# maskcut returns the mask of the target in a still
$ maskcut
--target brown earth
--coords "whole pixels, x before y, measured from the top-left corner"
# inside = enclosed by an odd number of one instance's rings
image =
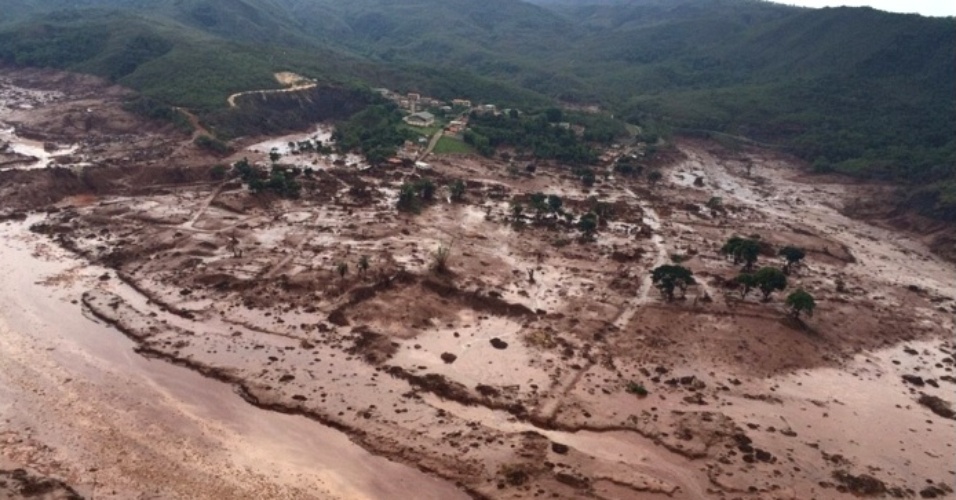
[[[261,408],[304,415],[344,432],[367,450],[442,477],[476,498],[833,498],[861,494],[915,497],[929,484],[952,485],[956,472],[950,457],[956,422],[943,415],[951,403],[956,267],[931,253],[921,238],[846,217],[854,200],[871,188],[828,177],[809,177],[789,158],[755,149],[732,153],[708,142],[684,141],[676,145],[661,184],[610,176],[585,189],[562,165],[540,165],[534,175],[512,176],[503,162],[470,157],[436,158],[430,172],[340,167],[316,158],[317,173],[302,177],[302,199],[284,200],[251,194],[235,180],[212,181],[208,168],[134,162],[81,175],[103,175],[102,185],[58,180],[40,174],[8,173],[7,191],[39,192],[50,183],[82,198],[63,198],[47,216],[29,220],[34,229],[116,277],[90,288],[81,298],[85,310],[131,337],[142,355],[170,361],[234,385],[246,401]],[[807,261],[789,276],[790,286],[767,302],[741,297],[732,280],[740,270],[718,253],[720,246],[732,235],[759,235],[768,250],[758,265],[783,265],[772,250],[790,244],[807,248]],[[566,209],[577,217],[602,201],[613,207],[592,241],[560,216],[532,212],[515,222],[509,204],[539,191],[562,196]],[[451,204],[443,190],[416,215],[394,209],[400,184],[425,175],[443,186],[457,177],[469,181],[465,201]],[[677,260],[699,279],[683,299],[667,303],[650,284],[650,269]],[[813,317],[793,320],[782,304],[784,295],[800,287],[818,301]],[[447,271],[435,271],[436,251],[451,248]],[[31,195],[13,208],[55,201]],[[704,207],[713,196],[723,198],[720,211]],[[289,154],[283,162],[308,161]]]

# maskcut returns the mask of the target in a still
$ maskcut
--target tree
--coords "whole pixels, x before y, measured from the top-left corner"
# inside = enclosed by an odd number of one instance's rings
[[[538,192],[531,195],[530,200],[532,208],[535,210],[535,219],[539,220],[543,214],[547,212],[549,208],[546,195],[540,192]]]
[[[773,267],[763,267],[754,275],[757,285],[762,291],[764,301],[769,301],[771,295],[774,291],[786,289],[787,283],[787,277],[780,269]]]
[[[458,179],[449,185],[449,190],[451,201],[458,202],[463,201],[466,189],[466,184],[462,180]]]
[[[434,182],[429,179],[425,178],[419,181],[416,185],[418,191],[421,198],[426,201],[430,201],[434,199],[434,196],[436,189]]]
[[[440,244],[438,248],[432,253],[432,270],[439,275],[448,272],[448,264],[451,254],[451,245]]]
[[[676,265],[663,265],[652,270],[652,282],[670,302],[674,300],[674,293],[677,288],[681,291],[681,297],[684,296],[687,287],[696,283],[690,270],[682,266]]]
[[[585,239],[592,239],[593,235],[596,231],[598,226],[598,216],[593,212],[589,212],[581,217],[578,222],[578,228],[583,232]]]
[[[812,316],[816,304],[814,298],[807,292],[801,288],[788,295],[785,302],[790,309],[790,313],[795,319],[799,319],[801,313],[805,312],[808,316]]]
[[[596,181],[596,177],[594,173],[591,169],[585,169],[581,174],[581,178],[582,184],[586,187],[592,187]]]
[[[657,170],[654,170],[649,173],[647,177],[649,182],[653,186],[657,186],[655,185],[664,178],[661,172]]]
[[[344,279],[345,276],[348,272],[348,264],[344,262],[338,264],[336,269],[338,274],[339,274],[340,278]]]
[[[550,211],[555,214],[559,214],[562,212],[563,200],[559,196],[555,195],[549,195],[547,199],[547,203]]]
[[[719,211],[723,209],[723,198],[714,196],[710,198],[706,204],[706,207],[713,211]]]
[[[272,163],[276,163],[281,159],[281,155],[278,151],[277,148],[272,148],[269,153],[269,157]]]
[[[419,210],[418,192],[415,185],[408,183],[403,183],[400,189],[397,204],[398,211],[415,212]]]
[[[758,241],[754,239],[745,239],[738,236],[733,236],[726,242],[720,250],[721,254],[733,257],[734,264],[744,263],[744,271],[750,271],[758,259],[760,252],[760,245]]]
[[[794,266],[799,266],[806,255],[805,251],[798,247],[787,245],[779,251],[779,255],[783,256],[787,262],[783,270],[788,276]]]
[[[545,115],[549,123],[557,123],[562,121],[563,117],[563,113],[561,109],[557,108],[550,108],[545,111]]]
[[[593,207],[593,212],[599,217],[600,221],[606,225],[606,222],[610,220],[614,217],[614,211],[613,207],[610,203],[604,202],[596,202]]]
[[[750,273],[742,273],[735,278],[735,281],[742,287],[741,296],[742,300],[752,289],[758,285],[755,275]]]
[[[513,201],[511,205],[511,209],[512,215],[513,220],[516,224],[521,222],[524,206],[519,202]]]
[[[359,260],[357,266],[360,272],[363,276],[367,272],[370,266],[370,261],[367,255],[362,255]]]

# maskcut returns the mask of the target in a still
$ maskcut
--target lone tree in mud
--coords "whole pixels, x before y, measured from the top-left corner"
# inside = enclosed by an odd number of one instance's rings
[[[593,240],[594,234],[597,230],[598,226],[598,217],[593,211],[581,216],[578,222],[578,227],[583,233],[582,238],[589,241]]]
[[[463,180],[458,179],[448,186],[451,201],[456,202],[461,202],[464,198],[466,190],[466,185]]]
[[[787,285],[787,277],[780,269],[773,267],[763,267],[754,275],[757,285],[762,292],[764,301],[769,301],[772,293],[778,290],[784,290]]]
[[[337,265],[336,270],[339,275],[341,279],[344,279],[348,272],[348,264],[344,262],[342,262]]]
[[[429,201],[433,201],[436,190],[436,187],[433,181],[427,178],[423,178],[415,184],[417,190],[422,200]]]
[[[547,201],[547,197],[544,193],[538,192],[530,196],[531,207],[535,212],[535,220],[539,221],[545,213],[549,212],[549,207]]]
[[[522,220],[524,208],[523,204],[517,201],[513,201],[511,205],[511,211],[513,222],[516,224],[520,224]]]
[[[801,265],[804,258],[805,258],[806,254],[804,250],[798,247],[788,245],[779,251],[779,255],[784,257],[786,261],[785,267],[783,269],[785,274],[789,275],[792,269]]]
[[[741,299],[747,298],[746,297],[752,289],[758,286],[758,283],[754,274],[750,273],[742,273],[735,278],[735,280],[741,288]]]
[[[805,313],[809,316],[812,317],[816,304],[814,298],[807,292],[801,288],[788,295],[785,301],[786,305],[790,308],[790,313],[794,318],[800,320],[800,313]]]
[[[360,273],[364,276],[367,272],[370,266],[370,261],[368,255],[362,255],[358,262],[357,267]]]
[[[417,189],[412,183],[403,183],[400,189],[397,204],[398,211],[411,212],[418,212],[420,208]]]
[[[432,271],[438,274],[445,274],[449,271],[448,264],[451,254],[451,245],[440,244],[438,248],[432,253]]]
[[[552,214],[558,215],[562,213],[563,200],[559,196],[555,195],[549,195],[547,198],[547,202],[549,210]]]
[[[751,271],[760,254],[760,243],[755,239],[750,238],[746,239],[738,236],[733,236],[726,242],[720,250],[720,254],[732,257],[734,264],[744,263],[744,271]]]
[[[668,301],[674,301],[674,291],[680,289],[682,299],[685,295],[687,287],[696,283],[690,270],[682,266],[676,265],[663,265],[652,270],[652,281],[654,286],[658,288]]]
[[[663,179],[663,174],[657,170],[653,170],[648,174],[647,178],[651,185],[654,186]]]

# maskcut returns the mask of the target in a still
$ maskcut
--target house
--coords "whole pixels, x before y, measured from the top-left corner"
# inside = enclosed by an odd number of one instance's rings
[[[413,102],[417,102],[417,101],[421,100],[421,95],[418,93],[408,93],[407,96],[408,99]]]
[[[431,113],[425,112],[419,112],[406,116],[404,119],[405,122],[410,125],[420,127],[428,127],[434,124],[436,118]]]
[[[472,104],[470,100],[460,99],[453,99],[452,101],[452,105],[455,106],[470,108],[472,107]]]
[[[463,121],[457,120],[452,120],[446,128],[447,131],[453,134],[457,134],[463,131],[467,124]]]

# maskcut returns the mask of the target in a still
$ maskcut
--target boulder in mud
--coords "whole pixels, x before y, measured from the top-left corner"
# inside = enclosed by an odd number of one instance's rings
[[[496,337],[497,338],[492,338],[490,341],[491,345],[496,349],[503,350],[507,348],[508,347],[508,343]]]

